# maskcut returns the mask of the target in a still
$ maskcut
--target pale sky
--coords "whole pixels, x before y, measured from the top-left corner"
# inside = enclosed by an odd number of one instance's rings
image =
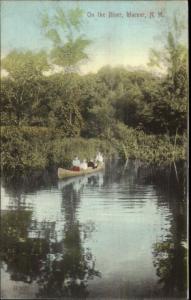
[[[105,65],[115,66],[119,65],[137,67],[144,67],[148,64],[149,50],[151,47],[157,48],[161,47],[162,43],[158,36],[164,31],[168,23],[169,18],[176,12],[180,15],[184,16],[186,23],[188,11],[187,6],[187,1],[182,0],[176,1],[78,1],[39,1],[35,0],[31,1],[6,0],[1,2],[1,53],[3,57],[13,49],[32,50],[49,49],[51,45],[49,41],[45,39],[40,28],[40,14],[46,11],[51,15],[54,13],[55,8],[59,6],[66,10],[77,7],[83,8],[84,14],[84,24],[81,31],[88,38],[92,40],[92,44],[88,47],[89,60],[80,67],[83,72],[95,72],[101,67]],[[113,17],[113,13],[122,14],[118,17]],[[100,11],[103,16],[97,16]],[[142,17],[135,15],[136,14],[142,14]],[[112,13],[112,17],[109,17],[109,13]]]

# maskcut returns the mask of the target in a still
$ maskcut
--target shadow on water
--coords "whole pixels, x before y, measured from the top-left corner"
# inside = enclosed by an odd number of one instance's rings
[[[102,189],[107,193],[113,185],[128,182],[128,197],[134,196],[134,190],[144,186],[152,186],[156,192],[157,198],[157,208],[162,210],[168,207],[172,215],[168,220],[170,227],[168,231],[163,234],[161,239],[152,244],[153,263],[158,279],[158,286],[155,292],[155,297],[186,297],[186,265],[187,251],[185,246],[186,238],[186,223],[185,176],[184,166],[178,165],[179,183],[172,168],[158,168],[145,165],[138,161],[129,161],[125,167],[120,161],[107,162],[104,176],[90,176],[62,181],[57,180],[56,172],[34,173],[27,177],[12,179],[8,178],[1,180],[6,193],[11,200],[7,208],[1,212],[1,257],[2,265],[10,275],[11,280],[15,282],[23,282],[29,284],[35,282],[38,286],[36,293],[36,298],[75,297],[87,298],[89,294],[88,289],[88,283],[95,278],[101,278],[101,274],[96,268],[96,260],[91,250],[85,247],[85,240],[90,238],[95,229],[95,224],[91,221],[85,224],[80,222],[77,213],[81,203],[81,196],[86,185],[96,190],[101,184]],[[42,190],[49,190],[58,188],[61,194],[61,212],[64,222],[58,239],[57,220],[52,221],[48,220],[38,221],[33,216],[33,207],[27,204],[26,195]],[[129,297],[128,291],[123,295]],[[146,297],[153,297],[146,293]]]

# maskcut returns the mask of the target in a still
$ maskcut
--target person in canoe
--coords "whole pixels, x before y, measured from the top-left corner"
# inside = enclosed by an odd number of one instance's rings
[[[80,170],[86,170],[88,167],[88,165],[85,158],[82,163],[80,165]]]
[[[97,164],[95,163],[93,159],[89,159],[91,160],[88,162],[88,167],[90,167],[94,169],[97,168]]]
[[[96,156],[96,159],[95,160],[98,165],[102,165],[104,162],[103,156],[99,151]]]
[[[72,162],[72,166],[71,170],[74,171],[80,171],[80,161],[78,157],[76,156]]]

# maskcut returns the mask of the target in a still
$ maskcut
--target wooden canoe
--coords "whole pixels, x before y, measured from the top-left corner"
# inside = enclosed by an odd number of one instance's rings
[[[61,179],[71,177],[82,176],[88,174],[95,173],[104,169],[105,165],[104,164],[99,166],[98,167],[93,169],[94,168],[89,167],[85,170],[75,171],[70,170],[61,168],[58,168],[58,178]]]

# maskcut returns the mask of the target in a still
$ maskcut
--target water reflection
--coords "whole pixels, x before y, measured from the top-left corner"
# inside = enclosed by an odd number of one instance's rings
[[[162,228],[163,234],[160,240],[153,244],[153,261],[159,281],[161,291],[160,293],[165,297],[174,297],[174,296],[186,298],[187,282],[187,255],[186,242],[187,228],[186,219],[187,213],[186,211],[187,207],[186,203],[185,186],[186,183],[184,166],[183,164],[179,166],[179,178],[177,183],[177,175],[171,167],[158,169],[157,172],[151,168],[145,167],[139,170],[140,171],[139,178],[145,182],[152,182],[157,193],[158,200],[157,202],[159,209],[164,210],[167,205],[171,213],[167,218],[170,226],[168,231],[166,228]]]
[[[76,218],[76,210],[80,201],[80,191],[84,184],[78,180],[66,185],[62,190],[62,201],[61,206],[62,210],[65,215],[65,223],[63,233],[63,240],[59,243],[60,249],[52,245],[51,250],[51,254],[48,262],[47,260],[39,281],[40,285],[38,296],[47,297],[61,297],[65,296],[80,297],[84,297],[88,295],[87,286],[89,280],[94,278],[94,276],[100,276],[100,273],[95,268],[95,261],[90,249],[83,249],[82,243],[89,234],[93,230],[93,226],[82,226]],[[81,231],[84,233],[82,237]],[[61,251],[55,251],[57,250],[63,250]]]
[[[173,173],[169,175],[169,169],[164,170],[148,167],[139,162],[129,161],[125,167],[121,164],[108,164],[105,173],[60,181],[51,173],[49,178],[48,173],[42,176],[33,174],[29,179],[25,178],[15,181],[4,180],[3,187],[1,221],[2,228],[1,235],[2,246],[1,251],[2,273],[6,280],[2,281],[2,287],[4,298],[52,298],[73,297],[86,298],[90,297],[105,298],[133,298],[186,297],[186,250],[184,246],[186,239],[186,203],[183,198],[183,191],[177,183]],[[24,296],[23,291],[14,287],[27,288]]]
[[[186,284],[186,250],[181,244],[177,245],[174,244],[173,240],[169,240],[162,242],[154,244],[154,265],[156,268],[157,274],[160,278],[159,282],[163,288],[161,288],[163,296],[169,296],[171,297],[177,295],[180,297],[187,297],[185,292],[187,287]]]
[[[61,245],[54,245],[51,247],[51,251],[41,271],[39,281],[39,289],[38,296],[47,297],[61,297],[66,296],[79,297],[83,297],[88,295],[87,288],[87,284],[89,279],[91,279],[95,276],[100,276],[99,272],[95,270],[95,262],[92,255],[91,251],[84,251],[81,242],[79,224],[74,222],[71,226],[65,229],[65,234]],[[62,248],[62,251],[58,251],[60,247]]]
[[[31,283],[35,280],[38,284],[38,291],[35,297],[61,297],[66,296],[77,297],[84,297],[88,295],[87,286],[88,280],[92,279],[96,276],[101,277],[100,272],[95,269],[95,260],[90,249],[84,249],[82,244],[91,234],[94,229],[94,224],[90,222],[85,224],[80,224],[76,217],[76,210],[77,206],[80,201],[80,190],[86,182],[81,181],[74,181],[62,188],[61,192],[62,196],[61,209],[65,218],[65,223],[62,229],[62,237],[58,242],[56,228],[56,222],[51,222],[46,220],[40,222],[32,218],[31,202],[27,207],[25,200],[23,201],[22,193],[16,193],[15,198],[13,193],[14,189],[11,190],[11,197],[7,206],[8,210],[2,210],[1,223],[2,227],[1,238],[3,242],[3,246],[1,250],[1,259],[6,265],[6,271],[11,275],[10,279],[13,281],[21,281],[25,283]]]

